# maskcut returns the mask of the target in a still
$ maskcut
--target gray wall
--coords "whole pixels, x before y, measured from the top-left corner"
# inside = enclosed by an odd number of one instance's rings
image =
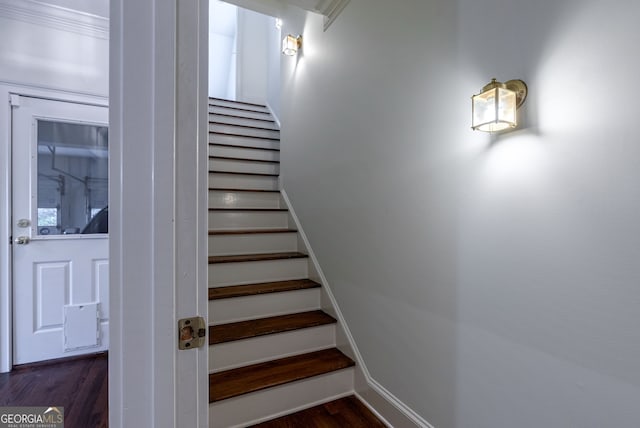
[[[637,427],[640,419],[640,147],[637,131],[640,32],[635,21],[640,14],[640,2],[571,1],[531,0],[401,0],[353,0],[325,34],[320,16],[289,11],[282,33],[304,34],[304,52],[297,58],[282,57],[282,152],[284,185],[373,378],[437,428]],[[526,80],[530,90],[519,130],[498,137],[470,130],[470,97],[492,78]]]

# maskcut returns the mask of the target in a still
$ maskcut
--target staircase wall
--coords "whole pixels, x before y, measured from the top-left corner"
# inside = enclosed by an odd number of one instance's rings
[[[639,108],[623,92],[612,92],[600,83],[612,76],[627,82],[637,74],[640,62],[634,53],[640,34],[633,22],[640,6],[629,2],[613,11],[604,0],[579,2],[469,0],[445,1],[411,1],[353,0],[325,33],[321,17],[289,10],[282,33],[303,34],[305,47],[299,57],[283,58],[282,145],[282,175],[285,190],[347,323],[370,376],[368,383],[380,387],[436,427],[635,426],[640,413],[634,404],[640,399],[640,331],[632,327],[638,324],[640,235],[637,226],[640,147],[634,125]],[[522,110],[522,128],[497,137],[471,131],[469,98],[494,76],[501,80],[520,78],[529,83],[530,95]],[[608,111],[596,99],[621,108]]]

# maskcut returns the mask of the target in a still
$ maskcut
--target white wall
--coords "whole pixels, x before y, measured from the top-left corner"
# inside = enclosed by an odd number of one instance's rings
[[[28,85],[106,96],[108,92],[108,19],[41,3],[28,1],[18,2],[11,0],[0,0],[0,50],[0,81]]]
[[[269,17],[246,9],[239,9],[238,22],[238,47],[237,70],[237,99],[248,102],[265,103],[267,99],[268,85],[268,33]]]
[[[280,47],[282,38],[280,29],[276,28],[275,23],[276,17],[269,17],[267,28],[268,35],[267,64],[267,102],[275,116],[279,119],[280,111],[281,87],[281,51]]]
[[[636,427],[640,418],[640,236],[640,147],[636,125],[638,88],[631,83],[640,72],[638,55],[640,2],[621,2],[614,9],[605,0],[565,1],[494,0],[418,1],[353,0],[325,34],[320,17],[289,12],[282,32],[304,33],[304,53],[297,58],[283,58],[282,153],[284,185],[373,378],[437,428]],[[493,137],[470,130],[470,97],[491,79],[525,79],[531,92],[523,111],[524,126],[515,132]]]
[[[236,89],[236,47],[238,12],[238,7],[218,0],[210,0],[209,5],[209,83],[208,88],[209,96],[218,98],[235,99]]]

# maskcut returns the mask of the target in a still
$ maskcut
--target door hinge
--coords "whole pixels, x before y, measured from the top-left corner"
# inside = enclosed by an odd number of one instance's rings
[[[180,350],[184,350],[196,348],[203,346],[205,343],[207,328],[204,318],[200,317],[193,317],[189,318],[181,319],[178,322],[178,347]]]
[[[12,107],[20,107],[20,95],[14,94],[9,94],[9,102]]]

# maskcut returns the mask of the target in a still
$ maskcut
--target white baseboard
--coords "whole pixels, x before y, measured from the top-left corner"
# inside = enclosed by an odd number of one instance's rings
[[[375,380],[369,372],[343,316],[342,312],[333,294],[329,283],[320,266],[297,215],[285,190],[281,189],[282,198],[286,205],[309,255],[310,260],[319,276],[323,287],[336,313],[339,323],[345,334],[356,361],[356,367],[363,375],[370,390],[356,392],[359,398],[369,408],[385,423],[390,427],[401,428],[415,426],[423,428],[434,428],[433,426]],[[371,402],[374,398],[372,392],[393,408],[385,410]]]

